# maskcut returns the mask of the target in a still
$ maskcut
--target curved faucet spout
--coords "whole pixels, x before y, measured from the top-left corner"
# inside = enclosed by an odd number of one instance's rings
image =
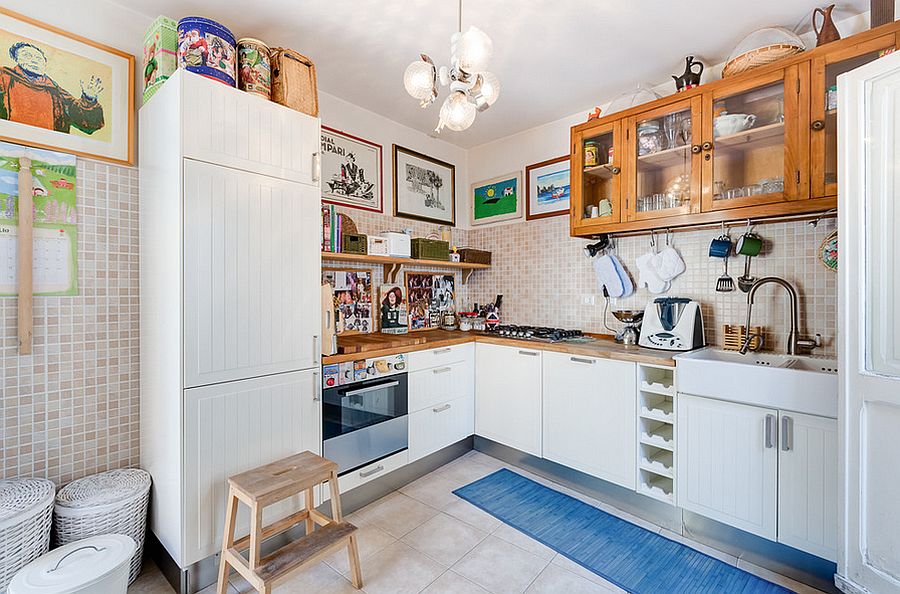
[[[752,286],[747,295],[748,305],[747,309],[746,328],[747,336],[740,350],[741,354],[747,354],[750,344],[755,335],[750,332],[751,325],[752,309],[756,292],[762,285],[773,283],[784,287],[788,294],[790,299],[790,309],[791,313],[790,322],[790,332],[788,337],[787,350],[787,354],[791,355],[795,355],[799,343],[797,333],[799,311],[797,291],[793,285],[787,281],[779,277],[770,276],[759,279]]]

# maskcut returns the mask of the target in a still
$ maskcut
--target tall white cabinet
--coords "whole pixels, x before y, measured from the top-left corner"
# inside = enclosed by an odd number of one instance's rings
[[[141,252],[141,461],[154,478],[150,528],[182,570],[220,550],[227,476],[303,450],[321,451],[321,428],[318,330],[320,326],[319,186],[317,164],[320,126],[316,119],[181,70],[140,110]],[[297,501],[268,512],[273,516],[286,514]]]

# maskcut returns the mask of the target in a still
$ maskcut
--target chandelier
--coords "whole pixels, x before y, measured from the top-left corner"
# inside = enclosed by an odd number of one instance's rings
[[[471,126],[478,111],[484,111],[496,102],[499,95],[500,86],[498,78],[486,69],[493,52],[491,37],[472,25],[463,33],[462,28],[462,0],[459,1],[458,31],[451,36],[450,67],[443,66],[438,69],[430,57],[424,54],[408,66],[404,74],[404,85],[407,92],[414,98],[419,100],[422,108],[430,106],[438,97],[438,85],[449,87],[449,94],[441,106],[438,124],[434,132],[440,133],[445,126],[454,131],[462,131]]]

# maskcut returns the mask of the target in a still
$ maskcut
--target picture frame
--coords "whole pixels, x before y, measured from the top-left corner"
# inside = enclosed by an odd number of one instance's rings
[[[371,269],[356,269],[352,270],[337,268],[322,268],[322,280],[331,285],[334,309],[341,314],[334,317],[341,322],[335,324],[336,333],[342,335],[363,334],[375,332],[374,299],[373,272]]]
[[[53,150],[124,165],[133,165],[135,161],[134,56],[4,8],[0,8],[0,93],[4,94],[14,81],[20,90],[16,100],[4,105],[0,112],[0,140]],[[22,103],[16,110],[16,102]]]
[[[393,216],[406,218],[443,225],[455,226],[455,165],[428,156],[395,144],[392,146],[393,196]]]
[[[404,277],[404,285],[407,297],[409,330],[412,332],[439,328],[443,313],[454,310],[456,291],[455,274],[432,272],[406,271]]]
[[[510,173],[472,184],[470,190],[471,206],[470,213],[470,221],[472,225],[479,225],[522,218],[523,209],[521,197],[522,181],[522,175],[520,171]]]
[[[322,201],[328,203],[379,213],[383,212],[383,165],[382,146],[378,144],[333,128],[322,125],[321,130],[320,146],[322,157]]]
[[[525,170],[526,184],[526,220],[533,220],[569,214],[571,205],[570,200],[571,191],[570,158],[567,154],[566,155],[526,166]]]

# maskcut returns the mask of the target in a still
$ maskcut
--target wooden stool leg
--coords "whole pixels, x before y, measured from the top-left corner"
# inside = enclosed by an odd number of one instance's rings
[[[305,506],[307,511],[311,511],[315,509],[315,500],[313,490],[313,488],[308,488],[305,493]],[[306,534],[308,535],[312,533],[315,527],[315,523],[311,516],[308,516],[305,522],[306,528]]]
[[[249,566],[252,572],[260,565],[260,556],[262,529],[262,507],[255,501],[251,504],[250,533]]]
[[[222,552],[220,558],[220,563],[217,586],[217,594],[227,594],[230,569],[229,565],[226,559],[225,551],[232,547],[234,543],[234,529],[236,521],[237,507],[237,499],[229,489],[223,537]]]
[[[348,547],[348,554],[351,573],[351,579],[353,586],[357,589],[361,589],[363,585],[362,580],[361,571],[356,534],[352,534],[349,538]]]
[[[342,522],[342,517],[337,471],[332,471],[329,480],[329,484],[331,496],[332,518],[334,522]]]

